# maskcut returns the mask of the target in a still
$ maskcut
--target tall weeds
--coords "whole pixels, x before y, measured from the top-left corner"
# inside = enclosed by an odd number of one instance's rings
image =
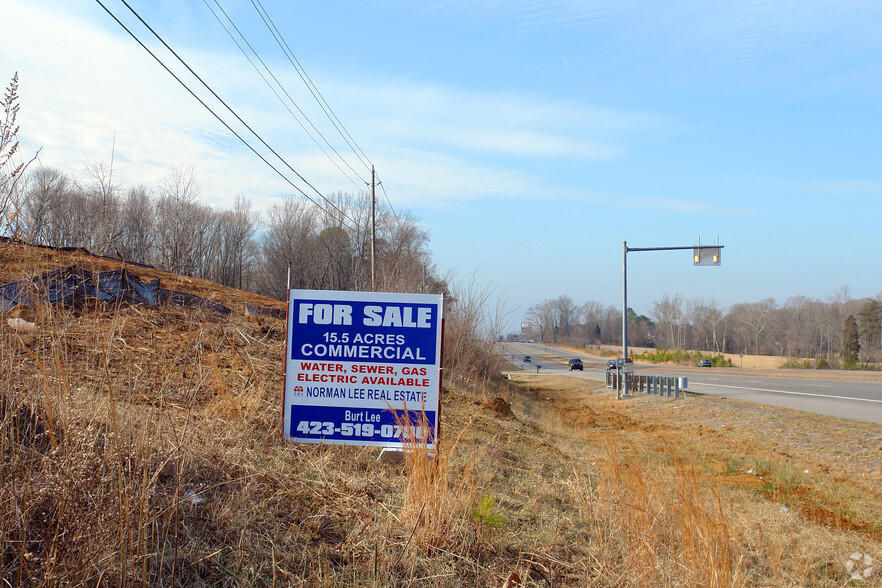
[[[91,585],[102,583],[129,586],[175,583],[181,556],[177,543],[181,528],[181,513],[188,502],[182,486],[190,434],[186,417],[164,409],[162,397],[153,396],[156,375],[142,379],[151,350],[141,346],[141,353],[124,354],[121,350],[150,327],[144,324],[128,325],[126,315],[113,308],[54,308],[27,317],[37,321],[38,333],[22,335],[7,328],[0,329],[0,362],[2,406],[0,438],[3,460],[0,469],[0,539],[0,575],[19,585]]]
[[[472,468],[475,461],[461,460],[456,465],[453,456],[458,450],[458,439],[448,436],[438,440],[434,448],[430,447],[428,422],[424,411],[415,413],[417,418],[395,417],[402,431],[405,483],[402,507],[402,520],[412,528],[410,542],[424,550],[430,550],[435,547],[450,548],[461,544],[463,537],[468,531],[468,511],[476,496]]]
[[[451,295],[446,302],[444,333],[444,374],[447,381],[473,393],[484,399],[500,387],[499,359],[493,347],[501,328],[504,317],[499,304],[492,305],[493,288],[479,286],[476,276],[471,281],[453,286]]]
[[[728,521],[731,517],[719,494],[701,489],[694,471],[678,459],[669,467],[660,466],[651,472],[637,461],[622,455],[615,436],[609,435],[606,444],[606,458],[596,492],[594,513],[598,522],[597,531],[598,545],[609,567],[621,570],[622,585],[631,586],[745,586],[746,581],[741,572],[739,552],[730,534]]]

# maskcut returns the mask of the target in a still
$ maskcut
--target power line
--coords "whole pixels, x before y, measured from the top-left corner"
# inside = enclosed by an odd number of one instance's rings
[[[173,72],[124,24],[99,0],[95,1],[143,48],[186,90],[222,124],[278,174],[308,199],[318,206],[305,192],[277,169],[269,162],[233,129],[198,96]]]
[[[272,18],[263,6],[260,0],[252,0],[252,4],[272,36],[319,105],[332,124],[353,152],[367,169],[374,170],[373,164],[337,116],[318,88],[308,75],[305,69],[294,54],[281,32],[277,28]],[[229,16],[220,5],[218,0],[213,0],[252,51],[261,63],[267,70],[292,103],[322,138],[325,142],[353,173],[357,173],[331,144],[327,139],[297,104],[253,48]],[[380,180],[380,186],[393,217],[400,220],[393,206],[383,183]],[[304,126],[304,129],[318,146],[323,150]],[[244,52],[237,42],[233,39],[240,51]],[[351,181],[350,177],[340,170]],[[298,120],[299,124],[303,127],[302,123]],[[330,159],[330,154],[325,153]],[[255,69],[253,62],[249,59]],[[267,82],[266,78],[262,78]]]
[[[382,191],[392,213],[395,218],[400,220],[392,205],[391,201],[386,191],[382,180],[380,180],[379,185]]]
[[[371,169],[372,163],[365,153],[357,144],[354,139],[333,111],[293,53],[267,12],[263,7],[260,0],[251,0],[253,5],[276,41],[317,102],[343,139],[348,144],[367,170]]]
[[[136,17],[178,60],[214,97],[268,149],[284,164],[320,197],[339,212],[345,217],[349,217],[309,182],[298,172],[280,155],[217,94],[154,30],[128,3],[127,0],[120,0]],[[358,225],[357,221],[350,219]]]
[[[340,214],[354,223],[357,227],[361,228],[358,222],[353,219],[320,192],[298,172],[279,154],[218,95],[150,26],[125,0],[120,0],[135,16],[178,60],[213,96],[269,150],[292,172],[314,191],[323,200]],[[200,98],[156,55],[124,24],[99,0],[95,1],[140,45],[204,107],[235,136],[281,177],[311,202],[323,210],[322,206],[274,166],[216,113]]]
[[[260,69],[254,62],[212,7],[207,0],[203,0],[206,6],[236,46],[280,102],[328,159],[355,187],[360,189],[359,184],[348,175],[339,164],[324,148],[286,103]],[[325,143],[349,169],[353,173],[358,177],[358,172],[345,160],[299,106],[284,86],[260,56],[233,20],[217,0],[213,0],[216,6],[273,80],[306,121],[319,136],[323,139]]]
[[[282,50],[297,73],[335,128],[362,163],[367,168],[372,170],[374,167],[370,160],[337,116],[313,81],[311,79],[302,65],[294,54],[281,32],[277,28],[272,18],[263,6],[260,0],[252,0],[252,4],[276,42]],[[259,56],[229,16],[220,5],[218,0],[213,0],[229,21],[262,64],[267,70],[292,103],[334,152],[349,168],[353,173],[357,173],[330,143],[327,139],[317,128],[303,111],[290,96],[283,86]],[[400,220],[392,204],[384,185],[380,179],[379,184],[391,212],[394,218]],[[241,47],[236,43],[237,47],[242,51]],[[345,176],[351,181],[351,177]],[[359,153],[365,158],[362,159]],[[298,119],[298,123],[303,125]],[[304,129],[309,134],[308,129]],[[325,152],[326,156],[331,157]],[[208,0],[202,0],[207,3]]]

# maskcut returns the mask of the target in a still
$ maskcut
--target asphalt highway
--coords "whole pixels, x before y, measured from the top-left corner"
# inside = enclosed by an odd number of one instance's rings
[[[779,406],[823,415],[873,423],[882,425],[882,373],[878,381],[851,381],[835,379],[835,373],[811,370],[794,370],[792,375],[800,377],[774,377],[754,374],[750,369],[681,368],[637,363],[634,370],[637,374],[684,377],[688,379],[687,391],[771,406]],[[511,370],[544,374],[562,374],[604,381],[606,359],[538,344],[520,343],[502,343],[497,345],[500,354],[515,367]],[[585,367],[583,372],[568,370],[567,361],[576,357],[582,359]],[[523,361],[526,354],[532,358],[530,362]]]

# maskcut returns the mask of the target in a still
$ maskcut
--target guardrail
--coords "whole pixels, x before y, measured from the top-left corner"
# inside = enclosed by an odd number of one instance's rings
[[[619,390],[623,383],[627,382],[627,390],[622,390],[622,394],[641,393],[678,398],[681,398],[681,388],[685,389],[688,384],[687,378],[682,377],[657,376],[630,374],[625,379],[617,372],[607,371],[606,376],[606,387]]]

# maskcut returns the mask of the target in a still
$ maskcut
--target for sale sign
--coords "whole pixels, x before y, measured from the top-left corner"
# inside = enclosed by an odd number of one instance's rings
[[[427,439],[429,447],[435,446],[441,382],[441,350],[443,297],[439,295],[291,290],[289,295],[284,412],[284,431],[287,439],[299,442],[401,447],[407,438]]]

